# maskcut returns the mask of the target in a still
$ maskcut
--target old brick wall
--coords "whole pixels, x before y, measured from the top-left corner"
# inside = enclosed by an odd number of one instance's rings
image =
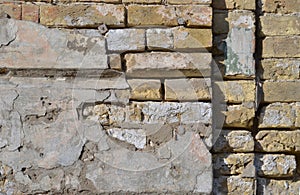
[[[90,0],[6,0],[0,2],[0,185],[0,192],[8,194],[91,194],[104,193],[121,194],[148,193],[159,194],[300,194],[299,168],[300,124],[300,61],[300,0]]]

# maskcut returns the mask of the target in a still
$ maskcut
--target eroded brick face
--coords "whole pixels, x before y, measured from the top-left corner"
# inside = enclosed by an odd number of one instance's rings
[[[6,194],[78,194],[82,193],[93,194],[123,193],[130,194],[241,194],[299,194],[300,110],[300,61],[299,0],[265,0],[152,0],[23,0],[0,2],[0,192]]]

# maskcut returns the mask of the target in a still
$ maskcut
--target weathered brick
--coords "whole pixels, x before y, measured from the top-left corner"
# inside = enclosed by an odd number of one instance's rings
[[[228,81],[218,82],[219,81],[215,82],[215,91],[219,92],[223,95],[226,102],[235,103],[249,102],[253,102],[255,101],[256,87],[255,81]]]
[[[279,177],[277,178],[284,177],[290,177],[294,175],[296,168],[296,161],[295,156],[291,155],[287,155],[281,154],[282,155],[272,154],[267,154],[265,155],[257,155],[255,160],[258,173],[258,175],[264,177],[264,176],[271,177]]]
[[[20,20],[21,18],[21,5],[17,4],[12,4],[9,3],[5,4],[0,4],[0,14],[5,13],[11,17],[11,18],[18,19]]]
[[[256,6],[256,1],[254,0],[216,0],[218,1],[213,1],[213,7],[216,9],[233,9],[250,10],[255,10]]]
[[[112,69],[120,71],[122,70],[121,56],[118,54],[111,54],[108,56],[109,62],[109,67]]]
[[[228,18],[230,31],[226,40],[226,56],[225,65],[226,69],[225,75],[232,75],[230,76],[236,75],[253,76],[255,73],[255,64],[253,55],[255,48],[255,24],[254,13],[250,11],[240,11],[234,10],[236,11],[229,12]]]
[[[262,108],[262,109],[259,122],[259,128],[289,128],[297,126],[298,122],[296,126],[296,120],[300,118],[299,112],[299,108],[297,103],[287,104],[289,103],[282,103],[276,102]]]
[[[9,19],[0,19],[1,27],[4,31],[4,37],[11,34],[15,36],[10,37],[10,44],[0,48],[1,67],[4,67],[14,69],[24,69],[28,68],[41,69],[89,69],[93,68],[100,69],[107,69],[108,67],[106,51],[105,40],[99,32],[95,30],[67,30],[49,29],[36,23],[25,21]]]
[[[167,3],[172,4],[211,4],[211,1],[213,0],[167,0]]]
[[[300,17],[292,15],[286,16],[277,15],[273,14],[268,14],[270,15],[261,16],[260,18],[262,30],[261,34],[267,36],[282,35],[299,35],[300,33]],[[276,28],[273,27],[276,26]]]
[[[225,113],[226,118],[225,119],[225,126],[236,127],[244,127],[248,128],[252,126],[255,115],[254,103],[252,102],[248,102],[250,103],[244,103],[240,105],[232,105],[228,106],[227,110]]]
[[[109,26],[116,26],[120,27],[124,26],[125,20],[125,9],[123,5],[104,4],[94,5],[82,5],[40,5],[40,20],[41,24],[52,26],[57,26],[80,27],[97,27],[101,24],[105,24]]]
[[[254,154],[229,154],[226,153],[222,154],[218,154],[213,156],[214,171],[214,175],[216,176],[225,175],[233,175],[242,174],[249,177],[250,175],[254,176],[255,174],[254,161]]]
[[[161,86],[161,81],[159,80],[151,80],[147,79],[143,80],[144,79],[134,79],[132,80],[128,80],[129,85],[131,88],[131,99],[140,100],[160,100],[162,99]]]
[[[259,151],[272,152],[299,152],[300,150],[300,130],[292,131],[286,131],[278,130],[280,131],[270,130],[268,131],[266,130],[262,131],[260,131],[256,136],[257,144],[258,142],[258,147]]]
[[[161,0],[122,0],[122,3],[150,3],[148,4],[153,3],[161,3]]]
[[[250,131],[240,130],[232,130],[234,131],[226,130],[221,130],[219,134],[215,134],[217,140],[212,149],[216,152],[253,152],[254,150],[254,140],[252,136]]]
[[[148,48],[152,50],[159,49],[173,49],[174,47],[174,42],[173,33],[172,29],[166,28],[168,29],[164,29],[152,28],[146,30],[147,46]]]
[[[260,77],[264,79],[277,81],[278,80],[293,80],[300,79],[300,60],[294,59],[266,59],[261,61],[261,66],[262,70],[260,72]]]
[[[238,176],[220,176],[222,177],[215,178],[214,181],[214,189],[213,187],[214,193],[212,194],[228,194],[237,195],[241,194],[246,195],[251,195],[255,194],[256,190],[256,186],[255,179],[253,178],[245,178]]]
[[[111,29],[106,35],[107,44],[108,50],[114,52],[135,51],[141,51],[145,50],[145,30],[143,29]]]
[[[153,5],[146,6],[142,5],[130,5],[127,7],[128,13],[128,25],[133,26],[141,26],[150,25],[159,26],[163,25],[168,26],[174,26],[178,25],[178,20],[179,18],[187,22],[187,26],[211,26],[212,10],[209,6],[177,6]]]
[[[298,6],[299,4],[299,0],[287,0],[289,1],[283,0],[262,0],[263,6],[263,8],[262,6],[264,12],[270,12],[281,13],[285,13],[300,12],[300,7]]]
[[[300,101],[300,90],[298,90],[300,86],[300,81],[296,81],[288,81],[282,82],[284,81],[276,82],[269,82],[267,81],[263,83],[264,101],[267,102],[278,102],[276,101],[285,102],[293,102]]]
[[[185,100],[209,100],[211,96],[210,93],[210,80],[208,79],[193,78],[191,79],[169,79],[165,80],[165,99],[168,100],[180,100],[178,101]]]
[[[175,50],[186,49],[192,49],[192,50],[204,48],[209,49],[212,47],[212,34],[211,29],[196,29],[186,28],[178,27],[180,28],[176,28],[173,30],[174,36],[174,48]]]
[[[258,181],[258,190],[259,194],[279,194],[292,195],[299,194],[300,192],[300,182],[298,181],[289,180],[282,178],[281,180],[277,179],[273,179],[259,178]]]
[[[188,27],[196,27],[200,26],[211,27],[212,25],[212,8],[208,6],[194,5],[183,5],[181,6],[176,6],[176,14],[178,19],[183,19]]]
[[[26,20],[36,22],[40,21],[39,20],[39,7],[38,5],[30,4],[23,4],[22,7],[22,20]]]
[[[152,52],[150,53],[146,53],[126,54],[125,57],[127,69],[127,75],[137,77],[175,77],[198,76],[210,76],[210,72],[211,68],[210,66],[211,60],[211,53],[180,53],[170,52],[172,53],[164,52]]]
[[[267,37],[263,42],[263,48],[262,57],[265,58],[269,58],[276,57],[276,58],[283,57],[281,58],[290,57],[300,57],[300,36],[293,36],[287,37],[280,36],[276,37]]]

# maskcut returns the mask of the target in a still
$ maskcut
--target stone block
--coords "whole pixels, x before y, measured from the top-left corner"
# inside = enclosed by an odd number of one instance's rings
[[[231,130],[233,131],[225,130],[221,130],[218,134],[214,134],[215,138],[216,136],[216,141],[212,149],[216,152],[253,152],[254,150],[254,140],[252,136],[250,131],[240,130]]]
[[[0,15],[5,14],[6,14],[12,18],[15,19],[20,20],[21,18],[21,13],[22,13],[21,9],[21,5],[17,4],[9,3],[5,3],[7,4],[0,4]]]
[[[30,4],[22,4],[22,20],[26,20],[31,21],[38,23],[39,21],[39,7],[38,5]]]
[[[159,49],[173,49],[174,47],[174,42],[173,33],[172,29],[167,28],[167,29],[152,28],[146,30],[147,43],[147,47],[152,50]]]
[[[256,183],[254,178],[243,178],[239,176],[222,176],[214,179],[214,189],[213,187],[214,194],[236,194],[251,195],[255,194],[256,190]]]
[[[135,51],[141,51],[145,50],[145,30],[141,29],[111,29],[106,35],[107,44],[108,50],[114,52]]]
[[[292,58],[296,58],[300,57],[300,36],[291,36],[287,37],[283,36],[279,36],[275,37],[267,37],[267,38],[263,40],[263,48],[262,57],[265,58],[288,58],[288,57]]]
[[[262,29],[261,31],[262,35],[267,36],[286,35],[300,35],[300,17],[295,15],[290,15],[284,16],[272,14],[267,14],[269,15],[261,16],[260,19]],[[276,26],[276,28],[273,27]]]
[[[146,79],[148,80],[138,79],[131,79],[133,80],[128,80],[129,85],[131,88],[131,99],[140,100],[160,100],[162,99],[161,86],[161,81],[159,80],[152,80]]]
[[[258,147],[259,151],[272,152],[299,152],[300,150],[300,132],[299,130],[291,131],[286,131],[278,130],[280,131],[270,130],[264,130],[259,132],[256,136],[257,144],[258,142]]]
[[[122,71],[122,67],[121,56],[118,54],[109,54],[108,58],[109,60],[109,66],[110,68],[115,70]]]
[[[173,30],[174,42],[174,49],[177,50],[190,50],[194,51],[196,49],[203,49],[205,48],[210,50],[212,46],[212,34],[211,29],[198,29],[188,28],[178,27],[180,28],[176,28]]]
[[[262,108],[259,121],[259,128],[290,128],[295,127],[295,121],[300,117],[299,115],[297,116],[298,112],[296,111],[300,108],[295,104],[281,103],[277,102],[268,105]]]
[[[211,68],[210,66],[211,60],[211,53],[195,53],[161,52],[152,52],[150,53],[146,53],[126,54],[125,57],[126,62],[127,70],[126,74],[131,77],[137,77],[141,78],[146,77],[154,78],[161,77],[161,78],[168,77],[181,77],[204,76],[210,76],[210,72]]]
[[[72,4],[74,5],[40,5],[40,23],[44,25],[50,26],[63,27],[97,27],[101,24],[105,24],[109,26],[113,26],[122,27],[125,25],[125,9],[123,5],[104,4],[94,5],[96,4],[91,5],[77,4],[79,5]]]
[[[165,99],[168,100],[177,100],[181,101],[192,100],[208,100],[211,98],[210,79],[192,78],[190,79],[169,79],[165,80]]]
[[[213,7],[216,9],[233,9],[250,10],[255,10],[256,8],[256,1],[254,0],[221,0],[217,1],[213,1]]]
[[[299,0],[291,0],[287,1],[283,0],[262,0],[262,4],[263,4],[262,8],[264,12],[269,12],[285,14],[286,13],[300,12],[300,7],[296,5],[300,4],[299,3]]]
[[[266,59],[261,61],[261,69],[260,74],[261,78],[268,80],[280,81],[283,80],[285,81],[290,80],[290,81],[300,79],[300,60],[294,59]]]
[[[174,26],[178,25],[178,20],[180,19],[186,22],[187,26],[211,26],[212,10],[210,7],[197,5],[192,6],[188,5],[176,6],[167,5],[169,6],[161,5],[150,5],[146,6],[142,5],[130,5],[127,7],[128,13],[128,25],[131,26]]]
[[[263,87],[264,99],[265,102],[295,102],[300,101],[300,90],[298,90],[300,86],[300,82],[296,80],[297,81],[287,81],[271,82],[267,81],[263,83]]]
[[[214,172],[215,176],[226,175],[239,175],[241,174],[249,177],[253,177],[255,176],[254,159],[254,154],[230,154],[224,153],[226,154],[217,154],[213,156]]]
[[[256,97],[256,86],[255,81],[249,81],[231,81],[215,82],[216,91],[220,92],[224,98],[226,102],[233,103],[252,102],[254,102]]]
[[[225,113],[225,126],[234,127],[242,127],[249,128],[252,126],[255,115],[254,103],[252,102],[248,102],[250,103],[244,103],[240,105],[230,105],[227,107],[227,111]]]
[[[256,156],[256,166],[258,169],[258,175],[264,177],[275,177],[277,178],[290,177],[294,175],[296,170],[296,161],[295,156],[291,155],[277,154],[270,154],[262,155],[263,154]]]

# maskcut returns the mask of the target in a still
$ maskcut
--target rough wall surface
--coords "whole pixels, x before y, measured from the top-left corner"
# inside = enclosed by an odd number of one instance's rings
[[[300,0],[90,0],[4,0],[0,4],[0,193],[11,194],[299,194],[300,110],[300,11]]]

